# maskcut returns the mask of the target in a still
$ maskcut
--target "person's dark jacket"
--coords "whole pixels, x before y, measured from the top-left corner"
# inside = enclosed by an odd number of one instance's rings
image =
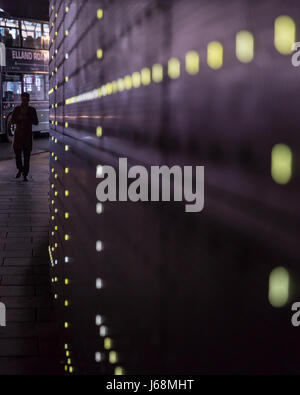
[[[38,125],[39,122],[36,111],[33,107],[28,106],[27,113],[23,115],[21,113],[21,106],[19,106],[14,109],[11,120],[11,124],[16,124],[16,126],[13,144],[13,149],[21,149],[31,151],[32,149],[32,125]]]

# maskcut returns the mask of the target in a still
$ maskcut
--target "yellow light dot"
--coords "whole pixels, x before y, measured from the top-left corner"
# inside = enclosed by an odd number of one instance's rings
[[[58,299],[58,295],[56,293],[54,296],[54,299]]]
[[[68,365],[65,365],[64,367],[65,371],[68,371]]]
[[[149,68],[143,68],[141,72],[141,78],[142,84],[146,86],[150,84],[151,82],[151,72]]]
[[[66,37],[67,36],[69,35],[69,31],[67,29],[65,32]]]
[[[57,30],[55,33],[55,36],[59,35],[58,34]]]
[[[71,238],[70,237],[67,233],[65,236],[65,241],[67,241]]]
[[[186,69],[187,73],[191,75],[196,75],[198,72],[199,74],[200,62],[200,58],[198,53],[194,51],[189,51],[186,55]]]
[[[98,49],[97,52],[97,57],[98,59],[102,59],[103,55],[103,50],[102,49]]]
[[[249,63],[253,60],[254,56],[254,38],[251,32],[244,30],[245,31],[240,31],[236,36],[236,56],[239,61],[243,63]]]
[[[97,127],[96,132],[97,137],[102,137],[102,133],[103,133],[102,127],[98,126],[100,127]]]
[[[168,74],[171,79],[176,79],[180,77],[181,69],[180,63],[179,59],[175,58],[171,58],[168,63]]]
[[[114,364],[118,362],[118,356],[116,352],[114,351],[110,351],[109,354],[109,362],[112,364]]]
[[[269,281],[269,300],[270,304],[274,307],[282,307],[288,302],[289,296],[289,290],[290,280],[288,271],[283,267],[274,268],[270,274]]]
[[[58,226],[55,226],[55,231],[59,230],[58,229]]]
[[[273,147],[272,151],[271,160],[271,173],[273,180],[279,184],[284,185],[288,183],[292,179],[293,163],[293,154],[291,150],[287,145],[283,144],[278,144]]]
[[[116,367],[114,373],[116,375],[124,375],[124,369],[121,367]]]
[[[69,151],[69,146],[67,144],[65,147],[65,151]]]
[[[104,341],[104,348],[107,350],[111,349],[113,344],[113,342],[111,338],[105,338]]]
[[[58,13],[55,13],[55,18],[59,17],[58,16]]]
[[[294,44],[296,40],[296,25],[293,19],[288,16],[284,15],[279,17],[275,19],[274,36],[274,45],[278,52],[284,55],[288,55],[292,53]]]
[[[69,283],[69,279],[67,278],[66,277],[64,281],[65,285],[68,285]]]
[[[68,344],[64,344],[64,348],[66,351],[69,347],[69,345]]]
[[[67,75],[65,78],[65,82],[68,82],[69,81],[69,77]]]
[[[70,356],[70,352],[68,351],[66,351],[65,355],[66,353],[66,357],[69,357]]]
[[[139,88],[141,85],[141,77],[140,73],[136,72],[135,71],[132,75],[132,84],[134,88]]]
[[[152,78],[155,83],[161,83],[163,79],[163,66],[160,64],[154,64],[152,68]]]
[[[69,172],[69,168],[65,168],[65,174],[68,174]]]
[[[67,189],[65,192],[65,196],[68,197],[69,195],[69,191]]]
[[[130,75],[126,75],[128,76],[125,76],[124,80],[124,84],[126,89],[129,90],[132,88],[132,77]]]
[[[66,299],[64,303],[65,307],[68,307],[69,305],[68,299],[67,301]]]
[[[54,194],[56,196],[58,196],[58,192],[56,190]]]
[[[58,178],[58,174],[55,174],[54,178],[55,177],[56,180]]]
[[[102,9],[98,9],[97,12],[97,17],[98,19],[102,19],[103,17],[103,10]]]
[[[117,84],[118,84],[118,88],[120,92],[124,91],[125,88],[123,79],[118,79]]]
[[[69,373],[73,373],[74,371],[74,369],[71,365],[69,368]]]
[[[69,213],[67,211],[65,214],[65,219],[68,219],[69,217]]]
[[[112,85],[111,83],[107,83],[106,86],[106,90],[108,95],[112,94],[113,90]]]
[[[67,360],[67,364],[71,365],[69,364],[71,364],[71,359],[69,357]]]
[[[68,5],[65,9],[66,13],[70,12],[69,11],[69,9]]]
[[[64,322],[64,328],[68,328],[69,327],[69,323],[68,322]]]
[[[112,84],[113,93],[116,93],[118,90],[118,86],[117,81],[113,81]]]
[[[216,41],[212,41],[214,42],[209,43],[207,49],[207,62],[210,68],[214,69],[215,70],[220,69],[223,65],[223,48],[222,44]]]

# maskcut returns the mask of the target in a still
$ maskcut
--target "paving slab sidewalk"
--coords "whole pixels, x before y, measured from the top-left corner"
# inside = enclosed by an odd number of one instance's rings
[[[55,318],[50,292],[48,245],[49,207],[49,153],[42,153],[32,157],[31,166],[31,174],[27,183],[20,179],[15,178],[16,171],[14,160],[0,161],[0,301],[6,305],[6,327],[0,327],[0,375],[9,374],[17,375],[22,374],[58,374],[62,372],[59,362],[58,328]]]

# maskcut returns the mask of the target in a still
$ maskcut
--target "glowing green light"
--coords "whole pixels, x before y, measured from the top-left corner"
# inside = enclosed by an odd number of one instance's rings
[[[243,63],[249,63],[253,60],[254,56],[254,38],[252,34],[248,31],[243,30],[245,31],[240,31],[236,36],[236,55],[238,60]]]
[[[223,48],[222,44],[216,41],[212,41],[214,42],[209,43],[207,49],[207,62],[210,68],[214,69],[215,70],[220,69],[223,65]]]
[[[200,58],[198,53],[194,51],[189,51],[186,55],[186,69],[187,73],[191,75],[195,75],[199,72],[200,64]]]
[[[146,86],[150,84],[151,82],[151,73],[150,69],[146,68],[143,68],[141,72],[141,78],[142,84]]]
[[[168,73],[170,78],[172,79],[176,79],[180,77],[180,71],[181,73],[180,66],[180,61],[176,58],[171,58],[168,63]]]
[[[152,68],[152,78],[155,83],[159,83],[162,82],[163,78],[163,66],[160,64],[154,64]]]
[[[288,302],[289,294],[289,287],[290,281],[288,272],[285,268],[281,267],[276,267],[278,268],[273,269],[270,275],[269,280],[269,300],[270,304],[274,307],[282,307]]]
[[[293,155],[291,149],[287,145],[283,144],[278,144],[273,147],[272,152],[271,167],[271,171],[272,177],[274,181],[282,185],[287,184],[291,180],[292,174],[292,169]]]
[[[296,40],[296,25],[293,19],[288,16],[284,16],[277,17],[275,21],[274,36],[274,43],[275,47],[278,51],[280,53],[284,55],[290,55],[293,51],[293,46]]]

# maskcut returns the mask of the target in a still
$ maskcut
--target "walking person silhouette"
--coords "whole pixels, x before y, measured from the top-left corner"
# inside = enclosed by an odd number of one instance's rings
[[[15,178],[20,178],[23,173],[24,181],[28,181],[27,177],[29,172],[30,164],[30,157],[32,149],[32,125],[38,125],[39,122],[35,108],[29,106],[30,96],[27,92],[23,92],[21,96],[21,105],[16,107],[15,108],[12,115],[11,123],[16,125],[16,128],[14,137],[13,146],[16,158],[16,164],[18,171]],[[24,166],[22,159],[22,152],[24,157]]]

